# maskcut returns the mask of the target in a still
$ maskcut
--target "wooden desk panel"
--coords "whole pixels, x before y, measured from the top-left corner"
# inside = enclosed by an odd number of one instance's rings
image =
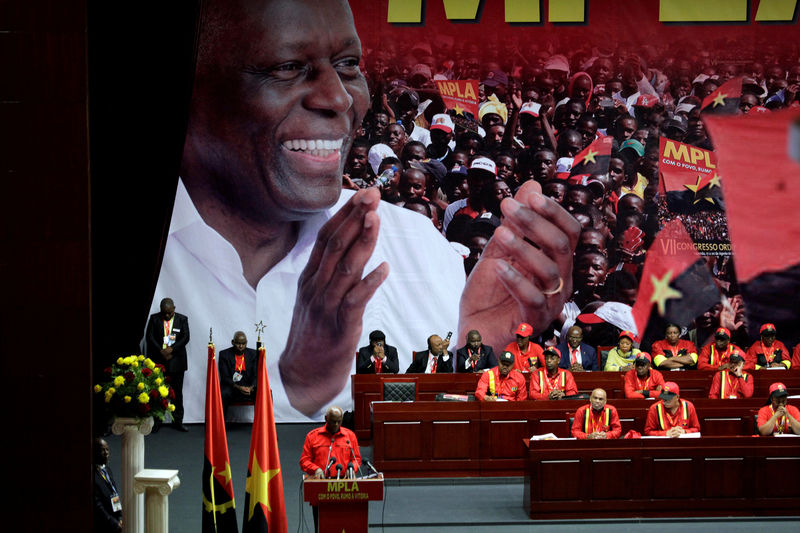
[[[360,442],[366,444],[372,440],[372,432],[370,416],[370,403],[381,399],[382,380],[400,377],[404,375],[352,375],[351,380],[351,390],[354,403],[354,415],[355,433]],[[432,401],[439,393],[465,394],[474,393],[479,375],[457,373],[455,374],[416,375],[419,387],[418,396],[420,401]],[[612,372],[588,372],[574,374],[579,391],[587,393],[598,387],[606,390],[610,401],[619,408],[621,400],[625,402],[622,383],[622,373]],[[664,372],[665,379],[677,382],[681,388],[682,397],[696,402],[706,398],[714,372],[706,371]],[[781,381],[788,387],[791,393],[800,393],[800,370],[782,371],[762,371],[752,372],[755,382],[754,398],[762,401],[766,398],[769,386],[776,381]],[[531,434],[552,432],[559,434],[551,429],[543,430],[556,425],[546,423],[541,430],[531,427]],[[527,383],[530,374],[525,374]],[[624,421],[622,429],[627,429]]]
[[[526,441],[527,455],[525,506],[532,519],[543,519],[622,517],[793,515],[800,506],[800,490],[796,481],[800,475],[800,441],[796,438],[704,437],[700,439],[641,439],[612,441]]]
[[[418,477],[453,477],[478,475],[479,463],[478,459],[480,442],[478,438],[480,409],[464,409],[464,405],[480,406],[476,401],[468,404],[451,402],[417,402],[400,404],[391,402],[377,402],[372,405],[376,421],[373,448],[374,461],[379,470],[402,472],[413,472]]]
[[[373,447],[375,464],[387,477],[496,476],[521,476],[525,466],[525,451],[520,443],[529,436],[551,432],[560,437],[570,437],[568,419],[585,400],[554,401],[481,403],[477,402],[424,402],[406,403],[378,402],[372,404],[375,435]],[[697,399],[695,403],[704,437],[751,435],[754,429],[753,413],[764,403],[760,400],[721,400]],[[631,428],[643,434],[647,411],[652,401],[640,400],[615,400],[625,434]],[[680,461],[666,461],[653,466],[656,471],[666,473],[672,468],[684,473],[689,472]],[[605,466],[598,466],[598,472],[634,468],[623,461],[614,461]],[[636,479],[653,476],[652,470],[634,470],[630,473]],[[609,499],[626,488],[621,485],[615,488],[609,487]],[[591,479],[587,479],[581,486],[596,483]],[[615,456],[602,456],[602,460],[613,460]],[[717,465],[705,465],[701,468],[714,469]],[[665,497],[671,492],[668,487],[663,490]]]

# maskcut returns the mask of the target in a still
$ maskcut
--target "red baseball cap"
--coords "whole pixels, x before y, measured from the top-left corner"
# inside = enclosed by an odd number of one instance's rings
[[[776,328],[774,324],[770,323],[766,323],[761,326],[760,330],[760,334],[770,333],[774,334],[776,332]]]
[[[561,355],[561,354],[560,350],[554,347],[548,347],[544,349],[543,354],[545,356],[549,355],[547,354],[552,354],[557,355],[560,359]]]
[[[674,382],[666,382],[659,397],[660,398],[669,400],[680,394],[680,390],[678,385]]]
[[[715,331],[715,337],[717,337],[726,336],[729,340],[730,338],[730,332],[727,328],[721,327]]]
[[[637,354],[635,358],[635,362],[637,362],[640,360],[647,361],[652,363],[652,358],[650,354],[646,352],[641,352]]]
[[[630,331],[625,330],[627,331],[622,331],[619,335],[619,339],[621,339],[624,337],[628,337],[632,342],[635,341],[636,336],[635,335],[635,334]]]
[[[531,325],[527,323],[520,323],[514,334],[526,337],[532,335],[533,329]]]
[[[770,397],[774,395],[781,396],[787,396],[788,393],[784,384],[780,382],[777,382],[772,384],[769,388]]]

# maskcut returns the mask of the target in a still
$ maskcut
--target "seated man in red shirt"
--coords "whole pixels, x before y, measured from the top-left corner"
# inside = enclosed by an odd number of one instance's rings
[[[593,390],[590,397],[590,403],[580,407],[575,414],[571,430],[572,436],[580,440],[587,439],[616,439],[620,437],[622,431],[621,426],[616,408],[607,404],[607,395],[604,389],[599,388]]]
[[[530,340],[533,330],[532,325],[525,323],[521,323],[515,332],[516,336],[516,340],[508,344],[505,349],[513,354],[515,359],[514,368],[520,371],[528,371],[533,372],[537,368],[542,368],[544,364],[543,352],[541,347]]]
[[[659,397],[659,401],[649,407],[645,427],[645,436],[664,436],[674,438],[686,433],[700,433],[700,425],[694,405],[689,401],[681,399],[678,385],[673,382],[666,382]]]
[[[624,388],[625,398],[655,398],[660,394],[665,382],[662,373],[657,370],[651,368],[651,355],[645,352],[641,352],[636,355],[634,363],[634,368],[626,372],[624,376]]]
[[[508,351],[504,351],[499,358],[498,366],[484,372],[478,382],[475,396],[478,401],[519,401],[526,400],[528,396],[525,379],[521,373],[514,368],[514,355]]]
[[[671,370],[675,369],[692,370],[696,369],[698,358],[697,349],[694,343],[680,338],[681,329],[678,325],[670,324],[666,326],[665,335],[665,339],[656,341],[652,344],[651,351],[654,366],[662,370]]]
[[[715,331],[715,340],[707,345],[701,350],[698,361],[698,370],[724,370],[729,368],[728,360],[731,354],[737,352],[744,357],[744,350],[730,343],[730,333],[727,328],[721,327]],[[752,369],[746,363],[745,368]]]
[[[790,353],[786,346],[780,341],[776,340],[776,329],[774,324],[766,323],[761,326],[760,331],[760,340],[755,342],[747,351],[747,356],[748,366],[758,370],[765,368],[782,367],[790,370],[792,365]]]
[[[343,415],[342,409],[338,407],[330,407],[325,414],[325,426],[313,430],[307,434],[299,463],[303,472],[317,479],[337,477],[337,472],[341,472],[341,477],[345,477],[348,466],[352,463],[354,470],[359,470],[361,462],[361,458],[359,448],[355,434],[350,430],[341,426]],[[333,458],[336,462],[330,462]]]
[[[556,399],[561,399],[567,396],[572,396],[578,393],[577,387],[572,374],[569,370],[562,369],[558,366],[561,359],[561,354],[559,350],[553,347],[549,347],[544,350],[545,368],[539,370],[531,375],[529,396],[533,399],[539,400]]]
[[[737,353],[733,353],[729,358],[729,368],[726,370],[722,370],[714,375],[708,398],[715,399],[727,399],[748,398],[752,397],[754,389],[754,381],[751,375],[743,371],[745,360],[741,354]]]
[[[763,436],[777,434],[792,433],[800,435],[800,410],[791,405],[787,405],[787,399],[788,393],[784,384],[779,382],[771,385],[769,389],[770,394],[766,405],[759,410],[757,420],[758,432]]]

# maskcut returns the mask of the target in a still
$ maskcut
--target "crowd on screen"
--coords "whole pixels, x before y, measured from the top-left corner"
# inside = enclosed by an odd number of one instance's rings
[[[594,346],[616,346],[620,331],[634,330],[628,311],[635,301],[647,249],[662,224],[672,216],[659,189],[659,136],[711,150],[714,142],[706,135],[701,114],[701,102],[731,78],[743,77],[737,113],[768,113],[779,108],[800,105],[800,65],[797,52],[759,44],[758,61],[742,59],[719,58],[700,47],[685,55],[648,47],[607,49],[580,44],[561,47],[534,44],[524,49],[511,39],[484,45],[445,39],[434,42],[384,43],[376,50],[365,49],[362,69],[369,83],[373,103],[345,164],[344,188],[380,187],[383,200],[418,212],[430,219],[463,258],[468,276],[503,217],[499,204],[528,180],[538,181],[544,194],[557,200],[581,223],[582,230],[574,258],[572,295],[557,322],[536,341],[542,347],[564,344],[570,326],[580,325],[587,343]],[[748,337],[744,305],[735,277],[732,258],[723,254],[704,258],[722,293],[721,302],[686,324],[678,324],[679,338],[693,344],[695,354],[714,343],[718,328],[728,330],[730,344],[747,355],[749,346],[762,341]],[[445,106],[435,86],[435,80],[479,80],[479,113],[474,119]],[[681,219],[693,240],[729,241],[724,212],[716,207],[685,214]],[[601,136],[612,138],[608,172],[570,179],[569,170],[576,155]],[[791,364],[791,353],[782,353],[782,361]],[[747,357],[747,368],[755,368],[752,354]],[[652,346],[641,346],[646,352],[656,352]]]

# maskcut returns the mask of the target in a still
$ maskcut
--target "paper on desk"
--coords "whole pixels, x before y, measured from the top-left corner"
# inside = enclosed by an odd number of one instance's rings
[[[558,440],[558,438],[555,434],[551,433],[546,433],[548,434],[537,435],[533,435],[530,439],[531,441],[546,440]]]
[[[697,432],[699,433],[686,433],[682,434],[677,438],[699,438],[701,437],[701,433]],[[645,439],[656,439],[671,438],[673,437],[663,436],[656,436],[650,435],[652,436],[643,436],[640,438]]]

